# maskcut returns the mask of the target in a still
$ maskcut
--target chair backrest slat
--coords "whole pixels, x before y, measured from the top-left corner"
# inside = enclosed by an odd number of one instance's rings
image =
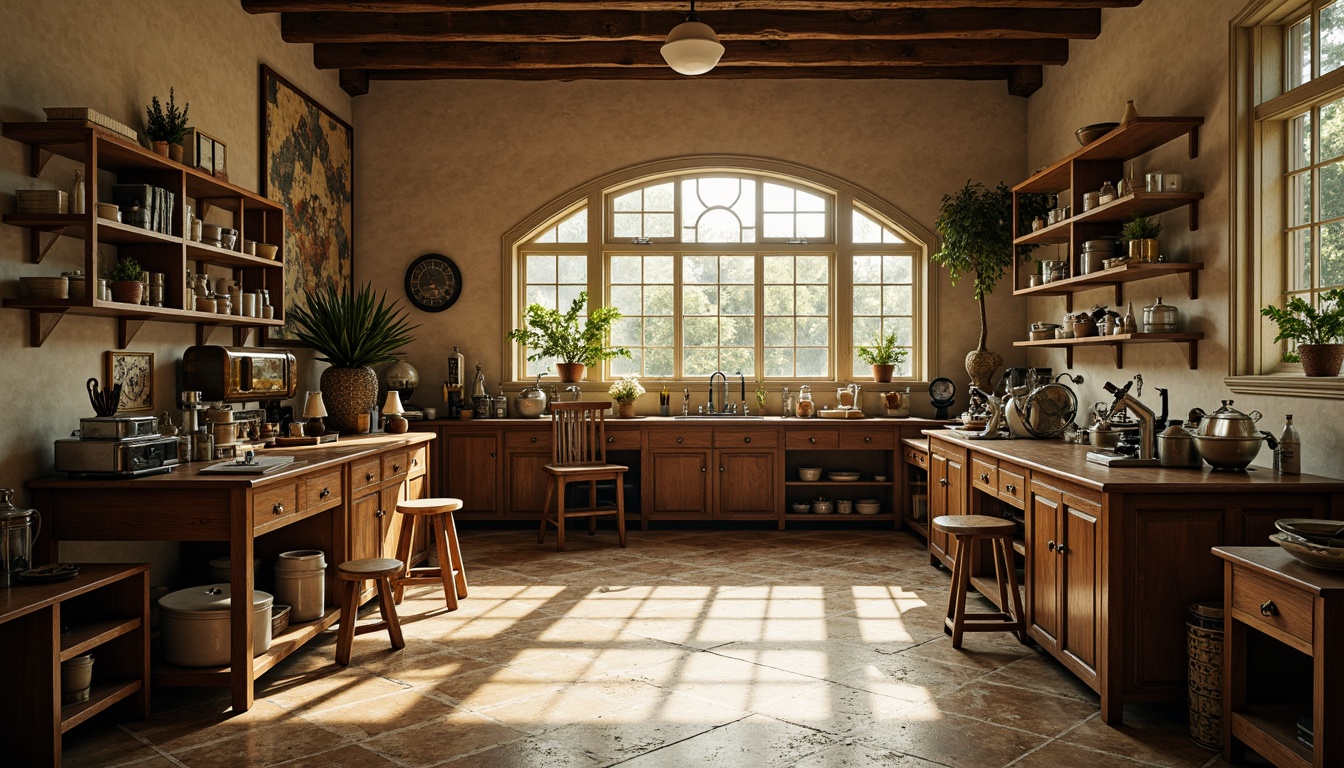
[[[605,441],[604,414],[611,406],[611,401],[578,401],[552,404],[553,446],[553,464],[558,466],[605,463]]]

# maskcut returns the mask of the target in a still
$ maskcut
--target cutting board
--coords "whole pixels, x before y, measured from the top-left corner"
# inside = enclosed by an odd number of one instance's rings
[[[863,412],[858,410],[821,409],[818,413],[819,418],[846,419],[859,419],[864,418]]]

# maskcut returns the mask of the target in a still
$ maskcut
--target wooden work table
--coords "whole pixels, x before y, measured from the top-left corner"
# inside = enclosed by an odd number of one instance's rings
[[[952,430],[929,430],[928,481],[930,514],[983,514],[1013,518],[1020,526],[1015,548],[1024,577],[1029,635],[1100,694],[1103,720],[1118,724],[1124,702],[1181,701],[1186,694],[1185,616],[1189,603],[1222,599],[1222,564],[1210,551],[1215,546],[1267,543],[1276,519],[1291,517],[1344,519],[1344,480],[1308,475],[1282,475],[1261,467],[1242,472],[1162,468],[1110,468],[1085,461],[1089,446],[1046,440],[969,440]],[[946,537],[930,530],[929,545],[932,562],[950,565]],[[982,593],[996,601],[992,575]]]
[[[278,552],[296,549],[322,549],[329,567],[349,559],[393,555],[398,524],[393,511],[398,500],[424,496],[429,434],[347,436],[334,444],[266,450],[264,455],[294,455],[294,463],[267,475],[202,475],[199,470],[216,462],[184,463],[168,474],[132,479],[89,479],[45,478],[29,482],[33,503],[47,519],[37,545],[48,563],[56,561],[61,540],[227,542],[231,561],[232,595],[250,595],[255,587],[251,562],[259,556],[268,572]],[[207,670],[156,665],[153,678],[155,685],[213,685],[230,687],[234,711],[246,711],[253,704],[253,680],[337,620],[332,568],[328,568],[327,608],[321,620],[295,625],[274,640],[269,651],[253,658],[251,600],[233,600],[231,607],[231,666]]]

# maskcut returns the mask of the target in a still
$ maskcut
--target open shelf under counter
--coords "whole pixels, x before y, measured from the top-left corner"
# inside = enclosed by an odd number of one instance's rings
[[[60,731],[63,734],[78,725],[86,721],[117,703],[141,691],[143,684],[140,679],[132,679],[97,683],[92,684],[89,698],[85,701],[63,706],[61,710]]]
[[[789,521],[806,521],[810,520],[823,521],[847,521],[851,522],[874,521],[881,521],[890,522],[896,520],[897,516],[893,513],[887,512],[869,515],[854,513],[846,514],[836,513],[822,514],[808,513],[798,514],[789,512],[784,515],[785,519]]]
[[[134,617],[127,619],[114,619],[95,622],[89,624],[73,627],[70,632],[61,636],[60,661],[65,662],[108,641],[134,631],[140,628],[140,617]]]
[[[810,481],[794,480],[785,482],[786,487],[799,487],[816,486],[839,487],[873,487],[889,488],[894,485],[890,480],[878,481],[865,481],[861,480],[857,481],[830,481],[826,480]]]
[[[292,625],[284,632],[273,638],[270,648],[265,652],[255,656],[253,660],[252,678],[256,679],[301,647],[309,640],[336,623],[340,614],[339,607],[327,607],[320,619],[298,625]],[[198,668],[174,666],[160,660],[155,662],[153,670],[153,685],[182,686],[204,686],[229,687],[231,668],[227,665],[216,667],[202,667]]]
[[[1165,262],[1149,263],[1143,262],[1128,262],[1123,265],[1034,286],[1015,289],[1013,296],[1066,296],[1066,311],[1072,311],[1072,295],[1082,291],[1110,287],[1115,289],[1115,304],[1120,305],[1124,300],[1123,286],[1128,283],[1171,275],[1180,275],[1186,284],[1187,294],[1192,301],[1198,298],[1198,273],[1205,267],[1202,262],[1177,263]]]
[[[1205,118],[1194,116],[1162,117],[1140,117],[1115,129],[1063,159],[1037,172],[1014,187],[1012,191],[1018,193],[1053,193],[1068,188],[1071,181],[1073,163],[1080,161],[1128,160],[1164,145],[1184,135],[1189,134],[1188,156],[1193,159],[1198,155],[1198,132]]]
[[[904,522],[907,527],[921,538],[927,542],[929,535],[926,519],[917,520],[911,517],[907,517]]]
[[[1198,368],[1197,345],[1204,338],[1204,334],[1196,332],[1184,333],[1141,333],[1086,337],[1067,339],[1047,339],[1035,341],[1015,341],[1014,347],[1065,348],[1067,353],[1066,367],[1071,369],[1073,365],[1073,352],[1076,347],[1087,347],[1108,346],[1113,349],[1116,369],[1123,369],[1123,346],[1130,344],[1154,344],[1167,343],[1185,346],[1189,370],[1194,370]]]

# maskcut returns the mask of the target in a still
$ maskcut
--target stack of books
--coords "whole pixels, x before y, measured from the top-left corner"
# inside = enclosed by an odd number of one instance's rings
[[[111,189],[112,202],[117,204],[122,213],[122,221],[133,226],[137,226],[165,234],[173,234],[173,214],[175,199],[175,194],[164,189],[146,184],[114,184]]]

